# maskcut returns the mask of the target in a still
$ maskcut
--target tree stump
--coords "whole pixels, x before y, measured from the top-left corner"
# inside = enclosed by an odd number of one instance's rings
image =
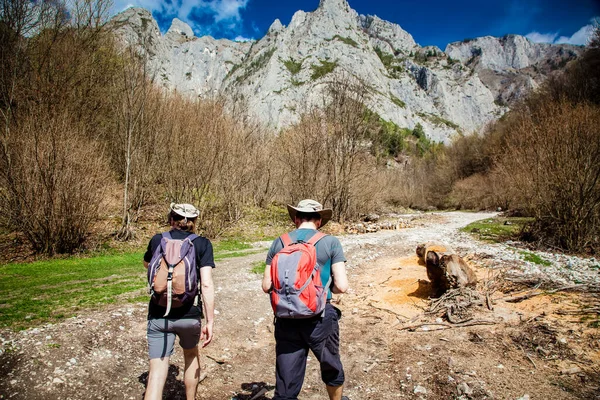
[[[477,281],[476,275],[463,259],[452,251],[449,247],[439,243],[429,242],[418,246],[416,251],[418,256],[424,263],[426,267],[428,279],[430,280],[434,297],[439,297],[450,289],[476,285]]]

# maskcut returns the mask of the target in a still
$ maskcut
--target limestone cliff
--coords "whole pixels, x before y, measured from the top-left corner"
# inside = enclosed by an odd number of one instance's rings
[[[511,35],[504,38],[487,37],[448,45],[445,52],[433,46],[421,47],[400,26],[373,16],[358,15],[345,0],[321,0],[319,7],[311,12],[297,11],[287,27],[276,20],[262,39],[252,42],[237,42],[209,37],[196,37],[188,25],[176,18],[163,37],[149,11],[133,7],[114,17],[111,24],[124,42],[140,46],[147,51],[156,81],[165,87],[193,97],[208,98],[219,94],[244,101],[252,114],[273,128],[281,128],[298,120],[300,113],[322,100],[324,84],[334,73],[352,76],[368,85],[372,94],[367,106],[383,118],[410,129],[420,122],[429,138],[438,141],[448,141],[455,133],[473,131],[502,115],[511,101],[535,87],[547,73],[577,56],[581,50],[574,46],[535,45],[522,36]]]

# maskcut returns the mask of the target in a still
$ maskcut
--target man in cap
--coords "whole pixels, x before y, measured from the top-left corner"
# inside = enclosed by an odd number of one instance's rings
[[[342,312],[330,303],[332,293],[344,293],[348,288],[348,281],[345,266],[345,257],[339,240],[333,236],[327,235],[315,244],[317,260],[323,286],[331,279],[327,295],[327,303],[322,315],[304,319],[275,318],[276,361],[276,386],[274,400],[297,399],[303,384],[305,373],[308,350],[312,351],[320,364],[321,376],[331,400],[348,399],[341,395],[345,378],[339,352],[339,320]],[[292,242],[308,242],[313,235],[331,219],[332,209],[325,209],[316,201],[307,199],[299,202],[297,206],[287,205],[289,214],[297,229],[288,233]],[[274,256],[284,247],[282,239],[278,238],[273,242],[267,255],[265,271],[261,287],[265,293],[269,293],[273,287],[270,266]]]
[[[169,366],[169,359],[174,350],[175,335],[179,337],[179,342],[183,350],[185,364],[184,371],[184,381],[187,400],[195,399],[197,388],[200,378],[200,365],[198,347],[199,340],[203,340],[202,347],[206,347],[212,340],[213,336],[214,306],[214,288],[211,269],[215,267],[212,244],[209,240],[201,236],[197,236],[192,242],[199,271],[202,305],[198,301],[170,309],[167,317],[164,317],[167,309],[151,300],[149,304],[147,332],[150,366],[145,396],[146,400],[162,399],[163,388],[167,378]],[[171,228],[169,232],[171,238],[175,240],[183,240],[195,232],[195,225],[199,212],[193,205],[171,203],[168,221]],[[144,265],[147,269],[156,250],[161,244],[162,234],[157,234],[151,239],[144,257]],[[201,327],[201,321],[203,314],[202,303],[204,307],[205,326]]]

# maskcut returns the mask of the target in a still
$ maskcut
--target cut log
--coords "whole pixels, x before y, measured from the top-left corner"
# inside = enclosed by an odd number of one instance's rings
[[[477,280],[476,275],[463,259],[452,251],[449,247],[443,244],[434,242],[430,242],[417,246],[416,252],[419,258],[423,260],[427,270],[427,276],[431,282],[434,296],[439,296],[451,289],[477,285]]]
[[[416,249],[416,253],[424,266],[426,262],[426,256],[429,251],[434,251],[440,253],[455,253],[449,246],[440,242],[431,241],[418,245]]]

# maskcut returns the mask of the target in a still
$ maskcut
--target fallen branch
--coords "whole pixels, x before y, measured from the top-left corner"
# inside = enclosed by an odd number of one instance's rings
[[[440,330],[458,328],[471,326],[482,325],[494,325],[498,322],[486,320],[473,320],[471,321],[465,322],[457,324],[439,323],[435,322],[431,323],[424,323],[415,325],[407,326],[398,329],[401,330],[409,330],[413,331],[420,327],[427,326],[440,326],[443,328],[435,330]]]
[[[558,310],[556,313],[560,315],[575,315],[596,314],[600,314],[600,307],[595,307],[591,308],[586,308],[579,310]]]
[[[371,303],[367,304],[371,307],[375,308],[375,309],[390,313],[398,317],[400,317],[406,320],[410,319],[409,318],[401,314],[395,312],[391,310],[379,307],[376,306]]]
[[[575,285],[569,285],[550,290],[538,290],[539,285],[530,291],[524,294],[516,296],[511,296],[499,299],[506,302],[514,303],[522,301],[539,295],[550,294],[554,294],[561,291],[573,290],[576,289],[584,291],[591,288],[587,285],[577,284]]]
[[[455,325],[464,323],[472,320],[474,318],[469,318],[462,320],[457,320],[452,313],[451,308],[448,308],[446,314],[446,316],[449,322]]]
[[[539,295],[546,294],[548,293],[544,291],[533,291],[522,295],[505,297],[500,299],[500,300],[511,303],[516,303]]]
[[[486,305],[489,310],[492,311],[494,310],[493,303],[490,297],[489,293],[486,293]]]
[[[206,357],[214,361],[219,364],[224,364],[225,362],[225,360],[220,358],[217,358],[213,356],[207,354]]]
[[[525,353],[526,358],[532,363],[535,369],[537,369],[537,366],[533,360],[529,355]]]

